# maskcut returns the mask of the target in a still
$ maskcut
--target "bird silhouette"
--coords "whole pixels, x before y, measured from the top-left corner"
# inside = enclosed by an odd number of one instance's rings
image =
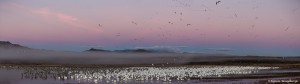
[[[122,34],[118,33],[114,36],[122,36],[120,35]]]
[[[289,27],[288,27],[284,30],[287,31],[288,31]]]
[[[237,14],[234,15],[237,19],[238,15]]]
[[[251,24],[251,28],[254,28],[255,27],[254,23],[252,26]]]
[[[137,25],[137,23],[133,21],[131,22],[136,25]]]
[[[222,1],[217,1],[216,4],[217,5]]]
[[[227,37],[231,37],[231,35],[227,35]]]

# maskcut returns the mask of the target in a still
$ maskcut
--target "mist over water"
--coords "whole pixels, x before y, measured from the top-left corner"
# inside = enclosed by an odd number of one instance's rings
[[[198,54],[192,54],[172,53],[131,53],[111,52],[71,52],[42,50],[26,49],[1,49],[0,47],[0,59],[2,63],[32,63],[49,63],[70,64],[151,64],[172,63],[179,64],[188,62],[188,61],[192,56],[196,56]]]
[[[92,51],[79,52],[61,51],[42,50],[34,49],[11,48],[0,48],[0,63],[4,63],[25,64],[110,64],[114,65],[115,64],[119,65],[134,64],[142,65],[145,64],[149,65],[154,64],[164,65],[173,64],[188,64],[193,63],[197,64],[216,63],[218,64],[223,63],[299,63],[300,57],[283,57],[261,56],[240,56],[221,54],[216,54],[194,53],[168,53],[146,52],[116,52],[110,51],[112,52]]]

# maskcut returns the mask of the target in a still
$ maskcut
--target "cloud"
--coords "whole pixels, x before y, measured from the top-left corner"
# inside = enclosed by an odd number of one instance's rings
[[[65,21],[77,21],[78,19],[72,16],[63,14],[61,13],[57,13],[56,15],[60,20]]]
[[[34,10],[34,13],[36,13],[42,16],[47,17],[54,17],[61,21],[69,23],[76,23],[74,22],[78,20],[76,17],[66,14],[58,12],[48,10],[50,9],[48,8],[40,8],[36,10]]]
[[[43,16],[49,16],[53,14],[51,13],[50,12],[48,8],[41,8],[35,11],[34,12],[39,14]]]
[[[62,13],[51,11],[50,12],[49,8],[40,8],[34,11],[34,12],[42,16],[47,17],[56,17],[58,20],[66,22],[75,21],[79,20],[76,18],[76,17]]]
[[[67,14],[55,11],[53,11],[48,8],[41,8],[33,10],[33,12],[44,17],[53,18],[57,18],[55,19],[61,22],[66,23],[68,25],[76,27],[82,28],[93,31],[97,31],[95,30],[99,31],[99,29],[95,27],[92,27],[82,23],[77,17]],[[102,31],[101,29],[100,31]]]

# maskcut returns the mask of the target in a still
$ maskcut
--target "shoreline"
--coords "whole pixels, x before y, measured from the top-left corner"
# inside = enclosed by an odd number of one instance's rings
[[[56,67],[60,67],[58,66],[65,67],[100,67],[168,67],[185,66],[207,66],[205,65],[212,66],[276,66],[286,68],[296,68],[300,70],[300,63],[242,63],[224,62],[192,62],[194,63],[176,64],[168,64],[164,63],[154,64],[69,64],[51,63],[0,63],[0,66],[35,66],[39,66],[52,67],[50,66]]]

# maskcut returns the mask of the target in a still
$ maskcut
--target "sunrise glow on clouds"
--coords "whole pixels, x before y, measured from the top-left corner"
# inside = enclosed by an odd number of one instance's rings
[[[26,0],[22,1],[18,0],[2,0],[0,4],[0,40],[5,40],[31,47],[44,49],[65,50],[70,50],[81,51],[92,46],[100,46],[107,49],[118,49],[142,47],[163,46],[188,46],[180,49],[187,51],[200,52],[206,52],[213,49],[234,49],[229,52],[220,52],[220,53],[260,55],[300,55],[300,33],[299,14],[300,12],[299,1],[295,0],[286,1],[284,0],[271,0],[273,2],[257,0],[240,0],[222,1],[219,5],[215,5],[215,1],[211,0],[167,0],[161,1],[157,0],[151,1],[127,0],[116,1],[106,0],[98,0],[84,1],[80,0],[48,1]]]

